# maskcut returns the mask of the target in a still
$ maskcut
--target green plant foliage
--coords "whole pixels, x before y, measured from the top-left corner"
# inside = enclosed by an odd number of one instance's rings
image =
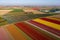
[[[14,10],[10,12],[24,12],[23,9],[12,9]]]

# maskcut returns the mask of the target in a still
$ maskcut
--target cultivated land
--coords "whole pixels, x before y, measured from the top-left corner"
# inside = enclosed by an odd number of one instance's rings
[[[60,40],[60,13],[53,13],[53,12],[44,12],[42,11],[42,12],[40,11],[41,9],[38,8],[38,10],[36,8],[30,8],[30,7],[27,8],[27,7],[24,7],[24,8],[21,7],[21,8],[18,8],[18,7],[17,8],[16,7],[10,7],[6,9],[6,8],[0,9],[1,11],[0,11],[0,40]],[[47,9],[46,7],[45,9]],[[8,11],[7,9],[9,9]],[[50,10],[49,8],[48,10]],[[21,8],[22,8],[22,9]],[[11,10],[12,9],[12,10]]]
[[[0,20],[0,24],[2,25],[10,23],[13,23],[23,21],[29,20],[37,18],[46,17],[52,16],[55,17],[59,18],[60,16],[57,15],[56,17],[56,13],[48,13],[42,12],[39,10],[44,9],[48,9],[48,10],[52,9],[49,7],[49,9],[47,8],[43,8],[39,7],[38,9],[35,7],[5,7],[4,9],[4,7],[0,9],[0,17],[3,18],[4,21],[1,22]],[[54,15],[55,16],[53,16],[53,15]],[[59,17],[57,17],[57,16],[58,16]]]
[[[0,15],[4,15],[12,11],[13,10],[0,10]]]

